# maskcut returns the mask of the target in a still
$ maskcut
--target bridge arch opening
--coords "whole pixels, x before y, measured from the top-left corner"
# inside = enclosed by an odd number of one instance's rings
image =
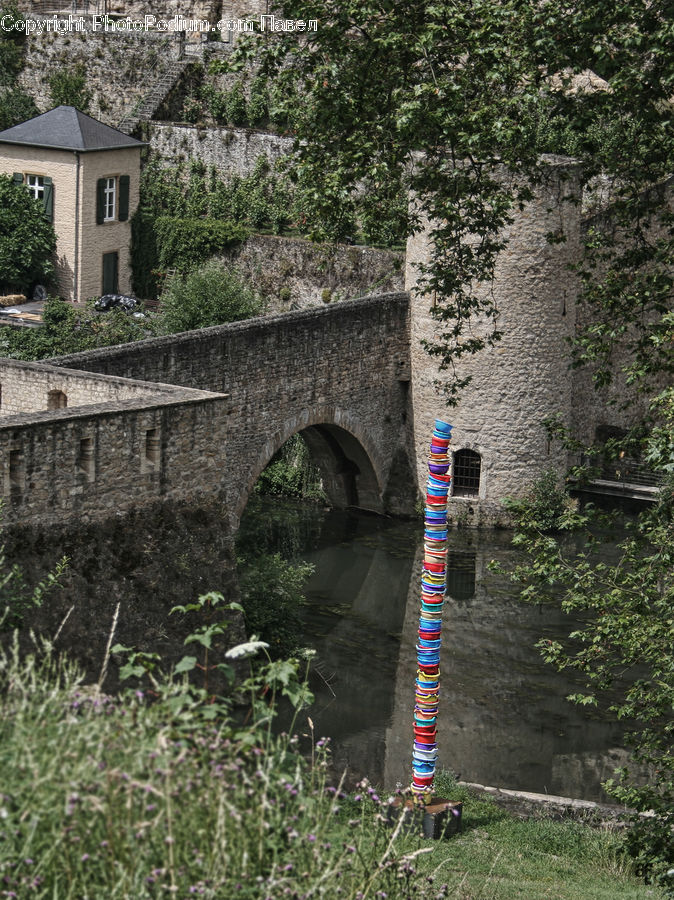
[[[249,497],[262,472],[276,459],[290,438],[295,437],[303,443],[310,459],[320,476],[320,486],[328,504],[336,508],[355,507],[378,513],[384,513],[383,490],[371,454],[366,448],[361,438],[345,427],[333,423],[319,422],[294,428],[290,426],[285,434],[277,434],[262,448],[237,512],[237,523],[246,505]]]

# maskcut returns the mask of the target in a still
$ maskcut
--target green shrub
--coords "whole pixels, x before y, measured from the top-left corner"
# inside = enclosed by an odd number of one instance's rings
[[[306,443],[299,434],[294,434],[280,449],[261,474],[255,486],[256,493],[273,495],[306,500],[325,500],[325,495],[322,489],[320,471],[313,461]]]
[[[87,76],[85,66],[80,63],[70,70],[66,69],[60,69],[49,78],[50,96],[52,102],[55,106],[64,105],[72,106],[85,113],[88,113],[91,97],[91,93],[87,86]]]
[[[138,207],[131,219],[131,264],[133,288],[137,296],[146,299],[154,299],[157,295],[157,286],[156,271],[159,265],[154,215],[145,208]]]
[[[228,93],[225,100],[227,121],[230,124],[238,126],[244,126],[248,124],[247,115],[247,105],[243,86],[241,82],[237,82]]]
[[[17,78],[24,66],[26,37],[24,29],[1,29],[0,34],[0,86],[15,86]],[[15,3],[8,3],[0,7],[0,19],[7,15],[15,22],[23,20],[23,16],[19,12]]]
[[[172,269],[185,272],[246,238],[246,232],[242,227],[230,222],[211,219],[181,218],[161,216],[155,222],[158,263],[163,270]]]
[[[311,564],[301,562],[293,564],[283,559],[279,553],[257,556],[251,565],[247,565],[245,560],[238,560],[241,599],[248,633],[256,635],[269,644],[269,652],[273,659],[296,653],[301,639],[300,609],[305,604],[304,585],[315,569]]]
[[[523,499],[506,498],[503,502],[505,506],[514,518],[528,528],[533,528],[543,532],[548,532],[558,530],[562,527],[562,520],[565,513],[569,510],[571,502],[567,492],[560,486],[558,474],[553,470],[548,470],[535,482],[528,496]]]
[[[16,88],[0,88],[0,130],[4,130],[38,115],[39,111],[31,97],[21,89]]]
[[[170,278],[161,297],[161,314],[159,320],[159,330],[166,334],[190,330],[250,318],[260,313],[263,308],[262,299],[254,290],[242,282],[237,275],[216,261],[212,261],[183,277],[178,275]]]
[[[10,176],[0,174],[0,290],[12,292],[27,292],[33,283],[48,281],[53,273],[52,256],[56,247],[56,238],[53,225],[46,217],[41,203],[33,198],[23,185],[14,183]]]
[[[249,125],[253,126],[262,124],[268,119],[268,98],[267,81],[266,77],[259,75],[252,81],[247,112],[247,120]]]

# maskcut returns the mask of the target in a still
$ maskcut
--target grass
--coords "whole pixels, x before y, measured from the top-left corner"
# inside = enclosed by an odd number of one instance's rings
[[[438,782],[442,793],[465,802],[464,832],[455,838],[431,842],[387,822],[387,800],[365,781],[351,795],[328,783],[326,742],[314,741],[311,761],[299,755],[295,737],[272,734],[270,699],[285,686],[294,691],[289,662],[273,662],[246,682],[253,710],[245,725],[236,722],[226,707],[189,685],[185,676],[156,677],[151,692],[131,689],[113,698],[85,685],[74,665],[53,656],[47,646],[29,656],[20,656],[15,646],[0,661],[0,898],[40,898],[52,900],[144,900],[203,897],[213,900],[308,900],[315,897],[336,900],[440,900],[444,898],[576,898],[580,900],[662,897],[635,879],[614,835],[577,824],[514,820],[488,800],[478,799],[446,779]]]

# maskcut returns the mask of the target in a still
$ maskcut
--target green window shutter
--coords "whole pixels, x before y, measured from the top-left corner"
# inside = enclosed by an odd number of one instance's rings
[[[23,175],[24,174],[15,172],[12,177],[15,184],[23,184]]]
[[[43,177],[44,191],[43,199],[45,214],[49,221],[53,221],[53,185],[51,177]]]
[[[97,180],[97,192],[96,215],[96,224],[103,224],[105,213],[105,194],[106,178],[101,178]]]
[[[129,209],[129,193],[130,177],[127,175],[122,175],[119,179],[119,196],[118,217],[119,221],[125,221],[128,219]]]

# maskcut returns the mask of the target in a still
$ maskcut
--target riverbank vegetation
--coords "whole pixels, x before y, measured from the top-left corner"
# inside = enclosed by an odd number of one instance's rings
[[[388,798],[364,780],[352,794],[328,782],[327,741],[314,735],[303,705],[309,698],[302,684],[300,660],[267,662],[239,684],[236,695],[241,703],[247,697],[247,716],[238,715],[231,703],[190,684],[180,664],[167,675],[135,658],[129,669],[143,676],[114,698],[83,682],[75,666],[43,644],[21,657],[16,644],[0,657],[0,765],[4,774],[0,799],[0,897],[70,900],[81,897],[145,900],[167,897],[241,898],[357,900],[439,900],[443,898],[568,898],[572,900],[614,900],[660,896],[636,881],[614,835],[571,823],[521,822],[445,779],[439,785],[448,795],[464,801],[464,834],[431,843],[388,822]],[[272,731],[275,701],[284,694],[298,710],[297,727],[308,734],[308,741]],[[227,664],[261,645],[255,642],[231,650]]]
[[[308,447],[301,434],[297,433],[288,440],[273,457],[256,482],[255,493],[272,495],[301,500],[325,502],[327,498],[322,488],[320,471],[313,461]]]

